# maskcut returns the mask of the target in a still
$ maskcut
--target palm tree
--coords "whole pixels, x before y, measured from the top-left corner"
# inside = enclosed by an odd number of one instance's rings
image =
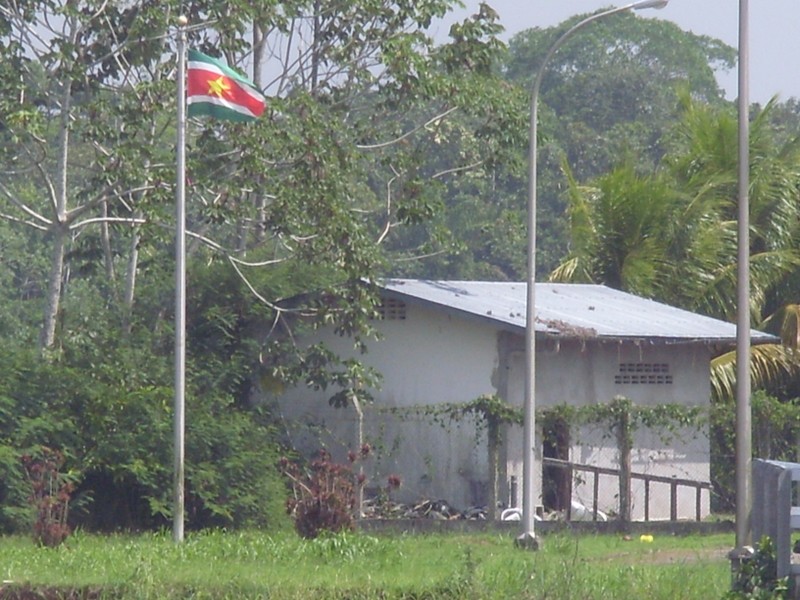
[[[571,246],[569,256],[550,274],[553,280],[598,282],[718,318],[734,320],[736,311],[737,120],[733,111],[696,103],[687,95],[682,95],[683,117],[670,142],[671,149],[656,173],[640,174],[627,159],[609,173],[584,186],[570,178],[569,201]],[[800,289],[798,278],[800,226],[800,137],[782,140],[769,119],[775,104],[771,102],[755,116],[751,125],[750,175],[751,279],[750,309],[754,326],[788,333],[798,314],[792,303]],[[756,386],[795,373],[799,364],[794,344],[763,345],[753,349],[753,380]],[[735,354],[728,354],[714,360],[714,391],[720,399],[732,396]],[[779,326],[780,315],[789,315]]]
[[[726,232],[724,239],[714,243],[713,237],[695,248],[693,259],[706,265],[694,274],[691,264],[681,271],[679,280],[689,284],[688,291],[677,304],[711,315],[734,320],[736,308],[736,262],[735,237],[738,197],[737,117],[732,111],[699,105],[683,95],[684,118],[677,130],[674,143],[675,150],[666,157],[665,162],[679,188],[686,196],[711,198],[712,211],[704,214],[698,213],[675,230],[676,239],[686,234],[694,219],[715,218]],[[750,307],[754,323],[762,324],[766,315],[778,309],[767,304],[768,295],[799,265],[797,244],[800,179],[800,138],[795,137],[783,142],[769,120],[776,104],[772,101],[756,115],[751,125],[750,142],[750,202],[751,278]]]
[[[570,186],[568,205],[571,243],[569,256],[551,273],[550,279],[556,281],[575,281],[600,283],[649,297],[657,296],[662,283],[668,256],[669,239],[665,236],[665,225],[675,204],[674,194],[667,180],[661,174],[643,175],[637,174],[630,160],[588,186],[580,186],[565,165]]]
[[[781,328],[781,343],[760,345],[751,348],[750,376],[755,388],[773,387],[790,380],[800,372],[800,304],[792,304],[784,306],[780,312]],[[736,351],[731,351],[714,358],[711,363],[711,371],[712,397],[716,402],[731,402],[735,396],[736,376]]]

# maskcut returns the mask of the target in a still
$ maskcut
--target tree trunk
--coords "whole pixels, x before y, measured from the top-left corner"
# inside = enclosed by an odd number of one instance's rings
[[[116,298],[115,287],[114,285],[115,275],[110,237],[110,229],[107,221],[102,221],[100,225],[101,229],[101,240],[104,258],[104,265],[109,287],[109,296],[112,300]],[[108,203],[105,199],[101,204],[101,214],[104,220],[108,218]]]
[[[357,436],[356,443],[357,443],[356,452],[358,457],[358,474],[356,483],[357,503],[356,502],[357,513],[356,518],[361,519],[364,515],[363,511],[364,497],[364,487],[361,483],[364,474],[363,463],[363,458],[361,451],[364,444],[364,416],[363,411],[357,396],[353,393],[352,402],[357,414]]]
[[[56,323],[59,310],[62,287],[66,247],[67,233],[62,226],[56,225],[53,229],[53,250],[51,260],[51,267],[49,276],[43,324],[40,336],[40,350],[51,349],[55,342]]]
[[[136,278],[138,270],[138,248],[141,236],[139,225],[134,225],[134,232],[131,241],[126,273],[125,288],[123,303],[123,331],[125,335],[130,335],[132,328],[132,318],[135,293]]]
[[[55,207],[55,214],[51,230],[54,237],[50,272],[40,340],[40,351],[51,348],[55,342],[56,321],[60,306],[68,230],[67,220],[67,177],[69,149],[69,125],[71,106],[71,89],[72,83],[70,77],[65,77],[63,83],[64,88],[62,97],[57,152],[58,168],[53,200]],[[77,29],[73,22],[71,39],[74,41]]]

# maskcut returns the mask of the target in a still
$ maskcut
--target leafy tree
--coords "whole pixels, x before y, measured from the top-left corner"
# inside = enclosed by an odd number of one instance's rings
[[[497,49],[492,13],[486,10],[453,29],[453,42],[437,49],[422,30],[449,8],[446,0],[327,5],[283,2],[279,11],[268,5],[213,1],[192,3],[186,10],[192,23],[210,22],[210,27],[190,29],[191,44],[236,64],[253,55],[254,64],[263,68],[269,59],[282,61],[282,70],[272,85],[278,94],[270,99],[271,114],[256,126],[237,129],[208,124],[190,140],[190,192],[203,205],[190,219],[198,239],[230,261],[254,244],[269,244],[271,262],[295,260],[339,268],[341,280],[360,280],[380,264],[378,247],[399,225],[427,219],[436,211],[437,201],[427,193],[428,181],[474,168],[496,153],[495,134],[504,129],[493,106],[502,103],[502,90],[480,81]],[[108,280],[115,276],[115,257],[128,257],[123,306],[130,313],[139,255],[149,241],[166,242],[152,227],[168,223],[171,194],[170,150],[174,94],[171,79],[175,46],[173,20],[179,6],[141,2],[127,7],[88,2],[79,7],[39,4],[26,11],[8,9],[4,14],[8,40],[29,40],[33,32],[45,31],[50,43],[46,52],[34,44],[9,43],[5,51],[23,74],[41,73],[44,84],[38,94],[19,94],[20,104],[9,106],[5,122],[15,125],[11,133],[31,169],[38,169],[48,183],[36,192],[43,199],[27,204],[12,185],[3,191],[17,218],[48,232],[54,243],[42,336],[42,347],[53,347],[70,242],[89,224],[101,229],[86,251],[103,252]],[[456,162],[427,169],[425,151],[446,137],[470,151]],[[455,110],[474,120],[450,132],[443,125]],[[286,54],[266,56],[270,36],[287,42]],[[54,176],[48,168],[46,146],[55,139]],[[64,10],[64,28],[53,27],[53,13]],[[255,23],[255,46],[241,35]],[[35,111],[35,96],[41,97],[48,111]]]
[[[689,89],[693,97],[704,102],[719,104],[723,96],[714,75],[716,69],[730,69],[734,64],[736,51],[718,40],[684,31],[671,22],[639,17],[631,13],[624,13],[595,23],[564,44],[548,66],[542,85],[541,102],[552,111],[546,113],[544,135],[553,137],[565,152],[569,163],[581,179],[599,174],[616,162],[621,153],[632,151],[639,153],[645,164],[655,164],[665,152],[658,141],[677,115],[677,89]],[[588,15],[578,15],[553,28],[533,28],[517,34],[510,43],[510,54],[506,69],[508,77],[529,87],[539,63],[552,43],[570,27]]]
[[[685,113],[662,169],[653,174],[639,174],[627,162],[587,187],[572,181],[570,201],[573,246],[570,256],[551,274],[555,280],[599,282],[723,319],[734,320],[736,311],[737,193],[736,119],[730,110],[697,103],[684,96]],[[751,310],[757,327],[769,327],[775,307],[770,303],[798,266],[797,236],[798,210],[797,196],[800,183],[800,146],[797,139],[777,136],[770,119],[771,103],[757,114],[751,125]],[[763,383],[794,370],[794,352],[785,346],[767,345],[754,348],[753,375],[756,382]],[[715,359],[715,389],[720,396],[727,396],[732,388],[733,354]]]
[[[628,162],[597,180],[597,186],[581,186],[572,180],[571,214],[574,243],[572,255],[556,273],[556,278],[594,280],[722,318],[734,318],[736,302],[736,273],[735,269],[737,192],[736,119],[730,111],[696,103],[685,97],[686,111],[674,142],[673,152],[665,158],[665,167],[654,175],[638,174]],[[751,124],[751,210],[752,310],[759,319],[764,318],[763,309],[769,292],[796,266],[797,204],[795,200],[800,179],[800,147],[796,138],[779,144],[770,130],[768,105]],[[644,280],[631,274],[645,273]]]
[[[732,68],[736,51],[718,40],[683,31],[671,22],[643,18],[628,13],[595,23],[564,44],[549,64],[543,80],[539,101],[540,124],[538,213],[539,235],[537,267],[542,275],[553,269],[565,256],[570,235],[565,217],[569,178],[564,175],[563,166],[580,182],[602,175],[621,161],[628,161],[634,170],[654,168],[666,152],[666,134],[680,117],[679,92],[684,90],[699,101],[717,105],[723,103],[723,96],[715,78],[715,71]],[[501,68],[507,79],[528,90],[539,65],[551,44],[570,27],[588,15],[579,15],[552,28],[532,28],[513,36]],[[520,214],[524,214],[527,193],[525,173],[520,169],[496,178],[497,188],[485,194],[493,200],[499,198]],[[521,278],[524,273],[524,243],[517,246],[514,277]],[[520,145],[520,158],[525,156],[528,147],[526,141]]]
[[[735,50],[716,40],[682,31],[672,23],[623,14],[593,25],[563,46],[552,60],[545,75],[540,96],[538,221],[539,227],[537,268],[542,276],[554,268],[567,252],[569,236],[565,198],[570,183],[563,166],[580,182],[601,175],[624,159],[635,171],[653,168],[667,151],[667,133],[679,118],[681,89],[699,101],[717,105],[725,103],[714,73],[734,66]],[[515,89],[516,131],[511,132],[517,153],[507,154],[504,163],[494,165],[490,180],[463,178],[446,192],[447,219],[440,224],[451,235],[441,237],[438,247],[425,249],[435,255],[423,264],[397,265],[401,274],[458,278],[521,279],[525,270],[525,217],[527,190],[526,156],[528,147],[528,91],[539,63],[552,43],[585,14],[554,27],[545,29],[534,28],[517,34],[495,67]]]
[[[646,297],[659,296],[666,281],[665,269],[671,266],[668,253],[671,237],[670,219],[680,210],[675,193],[668,178],[657,174],[651,176],[638,174],[630,163],[626,163],[599,179],[596,187],[582,186],[572,179],[570,206],[572,253],[552,275],[554,280],[602,283],[614,288],[627,290]]]
[[[439,48],[422,32],[451,5],[445,0],[275,4],[226,1],[106,3],[87,0],[80,2],[37,2],[0,8],[2,163],[0,239],[10,251],[8,277],[36,274],[37,292],[1,315],[10,322],[25,319],[11,358],[22,358],[35,326],[47,362],[36,361],[24,368],[13,363],[4,374],[10,419],[4,423],[3,469],[13,475],[16,450],[40,442],[65,451],[69,467],[84,475],[80,493],[99,495],[110,484],[127,503],[116,526],[151,525],[168,516],[169,440],[171,367],[173,158],[175,111],[175,18],[181,9],[190,19],[190,44],[252,74],[270,96],[267,116],[247,126],[192,121],[188,138],[189,330],[187,377],[187,498],[192,525],[232,525],[264,519],[263,489],[272,502],[278,493],[272,483],[275,437],[269,416],[250,405],[253,369],[272,381],[279,375],[331,384],[334,397],[351,401],[351,391],[368,390],[373,375],[322,352],[319,369],[293,345],[294,314],[314,317],[361,341],[368,335],[376,294],[369,281],[384,272],[393,254],[413,261],[426,245],[441,208],[441,189],[465,174],[484,179],[509,148],[512,88],[500,85],[489,69],[500,49],[492,12],[487,9],[453,28],[451,42]],[[95,506],[86,523],[103,526],[105,515]],[[35,304],[43,313],[38,328],[27,312]],[[401,231],[416,227],[413,243]]]
[[[791,316],[799,255],[797,245],[798,192],[800,188],[800,138],[783,132],[773,117],[777,104],[773,101],[755,111],[750,128],[750,262],[751,266],[750,311],[756,327],[769,330],[781,336],[785,343],[761,345],[753,349],[751,367],[752,377],[757,386],[773,386],[797,373],[798,364],[793,323],[785,318],[781,324],[780,315]],[[672,165],[681,174],[680,181],[692,190],[705,190],[723,200],[718,219],[727,224],[730,249],[726,253],[729,257],[735,256],[734,235],[737,219],[736,157],[730,154],[738,131],[733,114],[689,106],[687,113],[688,151]],[[696,283],[683,286],[682,292],[693,298],[691,302],[701,310],[731,320],[736,316],[736,279],[735,260],[729,258],[727,266],[719,265],[714,278],[701,283],[695,273],[687,273],[687,280]],[[729,353],[715,359],[712,364],[716,396],[732,399],[736,353]],[[787,298],[791,303],[784,307]]]

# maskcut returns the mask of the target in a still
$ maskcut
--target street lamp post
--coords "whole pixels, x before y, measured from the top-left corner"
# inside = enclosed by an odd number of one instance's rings
[[[528,241],[527,248],[527,286],[525,344],[525,365],[523,448],[523,500],[522,531],[517,540],[518,545],[533,549],[538,548],[538,541],[535,536],[534,521],[535,508],[533,483],[534,478],[535,426],[535,284],[537,177],[537,137],[538,97],[542,79],[548,62],[565,41],[577,31],[590,23],[617,13],[633,10],[665,7],[669,0],[643,0],[626,5],[610,9],[587,17],[570,28],[553,43],[538,68],[531,89],[529,142],[529,188],[527,212]]]
[[[752,456],[750,356],[749,269],[750,252],[749,245],[749,95],[748,0],[739,0],[738,96],[738,214],[737,271],[736,419],[736,553],[752,543],[750,531],[752,503],[751,474]]]

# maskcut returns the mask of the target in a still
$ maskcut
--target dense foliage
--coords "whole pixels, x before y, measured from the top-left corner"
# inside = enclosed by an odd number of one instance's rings
[[[32,520],[21,457],[43,446],[61,452],[75,489],[71,517],[88,528],[160,527],[170,519],[174,315],[175,75],[178,13],[187,15],[189,44],[249,74],[269,98],[266,117],[248,126],[193,120],[188,135],[187,505],[190,527],[277,524],[286,490],[276,466],[282,440],[277,416],[253,400],[296,384],[328,389],[335,405],[370,401],[380,375],[318,347],[302,350],[295,343],[304,328],[328,324],[366,350],[377,300],[374,279],[386,275],[519,280],[524,272],[525,157],[527,145],[527,86],[545,47],[569,25],[521,33],[507,48],[499,41],[496,15],[488,5],[451,29],[448,41],[437,45],[426,32],[450,8],[451,0],[261,1],[224,0],[112,2],[35,0],[0,7],[0,294],[0,529],[16,530]],[[734,120],[714,80],[714,69],[732,66],[733,49],[659,21],[622,14],[564,45],[544,83],[541,100],[541,268],[562,279],[602,282],[720,317],[733,315]],[[753,110],[753,311],[761,325],[773,327],[798,291],[798,107],[793,101]],[[761,357],[781,400],[796,398],[792,356],[781,347]]]
[[[187,138],[188,271],[187,312],[187,510],[190,527],[266,524],[279,519],[285,491],[276,469],[280,441],[275,416],[253,402],[259,392],[298,382],[327,388],[344,403],[372,384],[373,376],[352,363],[337,367],[337,358],[322,348],[306,354],[293,344],[302,323],[327,322],[360,342],[369,338],[376,297],[371,281],[386,271],[389,256],[413,261],[417,255],[443,251],[451,242],[435,218],[451,183],[465,173],[480,182],[514,145],[522,131],[517,91],[492,70],[501,49],[494,12],[487,8],[452,28],[449,42],[438,45],[424,32],[449,9],[449,0],[357,2],[243,2],[232,0],[126,3],[86,1],[13,3],[0,9],[0,200],[3,282],[0,309],[4,345],[0,429],[3,529],[17,529],[30,518],[20,458],[36,446],[59,450],[76,481],[74,519],[85,527],[110,528],[159,527],[170,517],[173,360],[173,211],[175,179],[177,16],[188,17],[188,44],[247,72],[269,97],[266,117],[247,125],[191,121]]]
[[[625,159],[644,172],[650,172],[669,151],[670,134],[681,114],[680,94],[686,93],[703,105],[718,106],[726,104],[714,75],[716,70],[728,70],[735,64],[735,50],[719,41],[681,30],[672,23],[623,13],[594,23],[566,42],[547,64],[539,98],[539,130],[537,212],[538,227],[537,272],[543,277],[560,263],[576,241],[567,224],[569,176],[582,182],[600,176]],[[417,274],[466,279],[521,280],[525,273],[525,218],[528,179],[526,165],[527,139],[507,162],[496,164],[492,179],[484,183],[467,179],[448,200],[447,221],[461,245],[459,254],[436,257],[410,271]],[[510,82],[526,93],[548,48],[565,31],[587,15],[579,15],[555,27],[530,29],[513,36],[506,55],[496,66]]]

